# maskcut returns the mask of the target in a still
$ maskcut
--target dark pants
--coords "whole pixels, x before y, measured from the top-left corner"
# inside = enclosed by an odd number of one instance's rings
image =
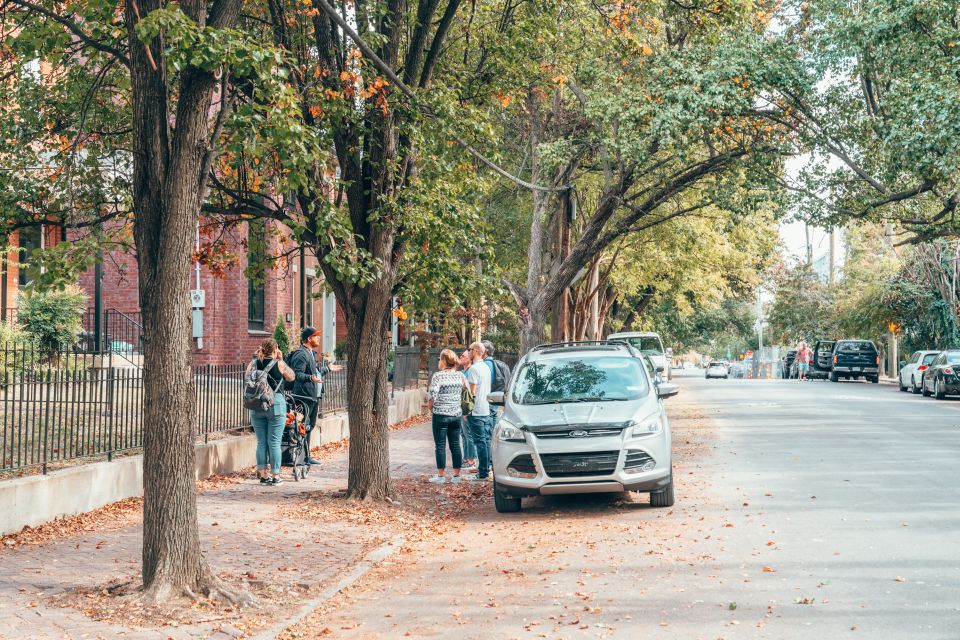
[[[462,455],[460,443],[460,430],[462,422],[460,416],[449,416],[433,414],[432,419],[432,425],[435,448],[436,465],[438,470],[446,469],[446,448],[448,442],[451,453],[453,469],[458,470],[462,467]]]
[[[470,430],[473,441],[476,446],[478,454],[478,477],[483,478],[488,477],[491,463],[491,446],[490,442],[493,422],[492,416],[476,416],[472,415],[468,417],[468,426]]]
[[[318,402],[310,402],[301,398],[298,398],[304,407],[306,434],[305,436],[307,448],[307,454],[308,458],[311,457],[310,451],[311,449],[311,436],[317,420],[318,414]]]

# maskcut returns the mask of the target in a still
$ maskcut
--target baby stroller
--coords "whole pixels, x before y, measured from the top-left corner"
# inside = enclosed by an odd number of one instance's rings
[[[281,466],[292,467],[294,480],[296,481],[307,476],[310,467],[307,463],[308,456],[306,434],[306,414],[303,403],[299,401],[291,393],[284,393],[287,404],[287,415],[284,430],[281,441]]]

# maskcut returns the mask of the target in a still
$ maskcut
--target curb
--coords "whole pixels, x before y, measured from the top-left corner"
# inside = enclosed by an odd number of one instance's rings
[[[335,583],[326,588],[316,597],[304,603],[299,612],[292,617],[281,622],[253,637],[253,640],[273,640],[288,628],[300,622],[341,591],[350,586],[366,574],[376,565],[397,552],[406,539],[403,535],[399,535],[371,552],[362,560],[348,571]]]

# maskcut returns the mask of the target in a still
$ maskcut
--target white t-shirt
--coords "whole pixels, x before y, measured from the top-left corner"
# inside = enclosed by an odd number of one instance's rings
[[[487,397],[490,392],[491,384],[490,368],[482,361],[474,363],[466,372],[468,383],[475,386],[475,408],[471,415],[478,416],[490,416],[490,408]]]

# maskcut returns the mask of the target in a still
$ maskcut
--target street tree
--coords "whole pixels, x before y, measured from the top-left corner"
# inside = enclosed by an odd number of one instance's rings
[[[192,357],[189,280],[198,215],[207,191],[207,178],[216,159],[236,88],[243,86],[250,97],[262,90],[270,96],[258,114],[273,114],[276,128],[284,130],[282,105],[286,95],[279,53],[236,30],[242,0],[188,0],[172,5],[157,0],[131,0],[123,9],[99,0],[64,3],[47,0],[9,0],[0,4],[3,62],[0,78],[8,90],[2,99],[3,191],[7,203],[6,231],[41,224],[60,224],[66,230],[95,229],[85,239],[63,243],[57,259],[63,270],[87,267],[107,236],[114,242],[132,242],[136,252],[144,337],[143,445],[144,449],[143,600],[151,603],[201,595],[242,603],[250,602],[249,595],[225,585],[205,560],[200,545],[193,469],[196,415]]]

